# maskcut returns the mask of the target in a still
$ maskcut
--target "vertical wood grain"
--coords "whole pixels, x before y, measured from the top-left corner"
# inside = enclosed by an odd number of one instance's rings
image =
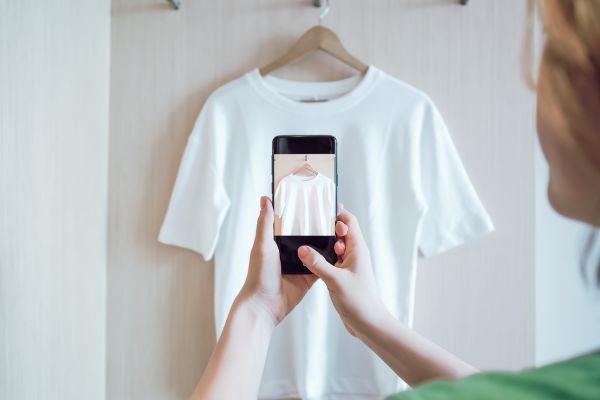
[[[110,1],[74,1],[62,0],[50,2],[24,1],[0,1],[0,399],[105,399],[105,307],[108,164],[108,124],[110,33]]]
[[[111,399],[175,399],[188,397],[214,346],[213,309],[213,265],[192,252],[163,245],[156,241],[188,134],[207,96],[217,87],[282,54],[294,40],[317,21],[318,13],[307,0],[200,1],[184,0],[180,11],[172,11],[165,2],[149,0],[112,0],[109,228],[107,310],[107,397]],[[469,175],[496,225],[496,232],[477,241],[420,263],[417,286],[416,329],[481,368],[520,368],[534,363],[533,132],[533,96],[522,83],[518,61],[525,4],[518,0],[473,1],[465,8],[450,0],[372,0],[335,0],[325,22],[337,32],[352,54],[429,93],[444,116]],[[322,54],[316,54],[274,74],[283,78],[324,80],[345,78],[353,71]]]

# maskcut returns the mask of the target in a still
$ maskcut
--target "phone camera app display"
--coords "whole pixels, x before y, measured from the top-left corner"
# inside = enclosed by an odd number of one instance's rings
[[[274,154],[274,188],[275,236],[335,236],[336,205],[335,201],[335,154]]]

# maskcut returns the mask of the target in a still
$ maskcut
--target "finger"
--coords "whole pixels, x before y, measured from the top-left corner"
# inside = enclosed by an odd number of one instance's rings
[[[337,220],[335,229],[337,237],[338,236],[346,236],[346,235],[348,231],[348,226],[344,223],[342,221],[338,221]]]
[[[345,244],[343,241],[339,240],[335,242],[334,247],[334,251],[338,256],[342,256],[345,252]]]
[[[352,242],[356,240],[362,240],[362,232],[359,225],[357,218],[347,210],[343,210],[338,216],[338,220],[343,222],[347,226],[348,230],[346,236],[345,234],[345,239],[347,243]]]
[[[336,215],[339,215],[344,209],[343,203],[339,202],[338,201],[337,206]]]
[[[311,247],[304,245],[298,248],[298,255],[303,264],[312,272],[323,280],[328,285],[333,282],[336,277],[336,274],[340,272],[339,268],[336,267],[327,262],[323,256]]]
[[[261,210],[260,211],[257,223],[255,241],[255,243],[265,243],[273,238],[273,230],[274,216],[272,204],[270,200],[267,196],[261,196],[260,201]]]

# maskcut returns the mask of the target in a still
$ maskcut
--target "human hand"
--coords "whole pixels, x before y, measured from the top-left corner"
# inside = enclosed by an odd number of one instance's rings
[[[252,248],[246,280],[235,302],[246,302],[256,309],[270,320],[274,326],[280,323],[283,319],[300,301],[318,278],[314,275],[282,275],[279,250],[274,240],[273,228],[274,218],[273,206],[268,196],[261,196],[260,202],[261,208],[257,223],[255,240]]]
[[[333,248],[339,258],[335,265],[328,263],[320,253],[308,246],[301,246],[298,250],[298,256],[309,270],[322,279],[328,288],[331,299],[346,328],[355,337],[362,327],[373,323],[388,312],[379,297],[371,263],[369,250],[365,242],[356,217],[340,205],[336,227],[337,240]]]

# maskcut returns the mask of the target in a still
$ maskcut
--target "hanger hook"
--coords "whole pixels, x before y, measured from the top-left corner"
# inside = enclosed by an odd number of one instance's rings
[[[178,10],[180,8],[181,4],[181,0],[167,0],[175,10]]]
[[[326,0],[324,1],[325,5],[322,11],[320,12],[319,17],[319,25],[322,25],[324,19],[327,14],[330,10],[331,6],[330,4],[330,0]],[[315,1],[315,5],[319,6],[317,7],[322,7],[322,3],[324,2],[319,1]]]

